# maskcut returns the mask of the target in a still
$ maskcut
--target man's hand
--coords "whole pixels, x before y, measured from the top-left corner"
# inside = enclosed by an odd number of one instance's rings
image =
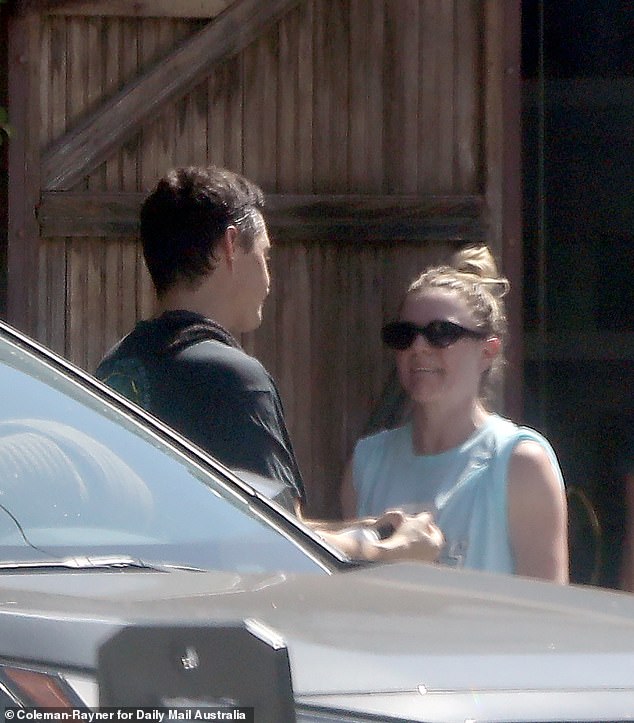
[[[433,563],[438,557],[444,543],[442,532],[434,523],[431,513],[425,512],[414,515],[410,515],[398,510],[385,512],[379,518],[354,521],[349,521],[344,528],[338,530],[314,529],[331,544],[337,547],[349,557],[360,560],[391,562],[403,560],[416,560]]]
[[[433,562],[438,559],[444,543],[444,539],[441,531],[434,523],[432,513],[424,512],[414,515],[408,515],[396,509],[385,513],[374,522],[368,529],[375,532],[375,539],[367,541],[362,550],[364,559],[382,561],[417,560],[428,562]]]

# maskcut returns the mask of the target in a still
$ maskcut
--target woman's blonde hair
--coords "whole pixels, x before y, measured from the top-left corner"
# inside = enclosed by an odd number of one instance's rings
[[[507,332],[507,320],[503,298],[509,289],[509,281],[499,274],[498,268],[491,250],[485,245],[465,247],[454,253],[448,264],[427,269],[409,285],[406,297],[420,294],[431,288],[443,289],[458,294],[467,304],[473,316],[477,328],[492,336],[499,338],[502,346],[490,369],[483,375],[480,392],[484,400],[490,394],[493,381],[504,364],[503,350]]]

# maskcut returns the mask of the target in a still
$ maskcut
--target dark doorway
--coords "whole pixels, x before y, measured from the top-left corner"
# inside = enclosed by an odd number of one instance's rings
[[[568,487],[578,493],[572,504],[571,539],[572,576],[575,581],[618,587],[621,544],[625,522],[623,472],[634,442],[634,4],[629,0],[564,0],[554,3],[543,0],[523,0],[523,135],[526,363],[525,368],[526,421],[545,432],[558,451]]]

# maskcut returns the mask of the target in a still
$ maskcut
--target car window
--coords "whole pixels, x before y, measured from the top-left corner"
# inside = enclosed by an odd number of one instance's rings
[[[324,571],[324,567],[284,529],[276,528],[253,502],[213,477],[208,470],[168,445],[150,429],[133,420],[76,381],[42,362],[37,356],[6,339],[0,337],[0,379],[3,403],[0,408],[0,560],[11,561],[78,555],[127,555],[151,563],[163,563],[242,572],[301,571]]]

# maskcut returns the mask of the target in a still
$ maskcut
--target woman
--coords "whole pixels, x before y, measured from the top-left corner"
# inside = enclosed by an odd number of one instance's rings
[[[502,299],[509,283],[498,275],[493,258],[487,246],[459,251],[452,266],[442,266],[425,271],[410,287],[401,306],[399,320],[383,327],[383,342],[395,350],[398,377],[409,398],[412,416],[405,425],[359,440],[342,486],[342,502],[345,515],[378,515],[387,509],[398,508],[408,512],[431,511],[446,540],[441,563],[522,575],[568,583],[567,512],[563,481],[556,458],[548,442],[539,434],[488,411],[483,400],[492,372],[500,365],[506,323]]]

